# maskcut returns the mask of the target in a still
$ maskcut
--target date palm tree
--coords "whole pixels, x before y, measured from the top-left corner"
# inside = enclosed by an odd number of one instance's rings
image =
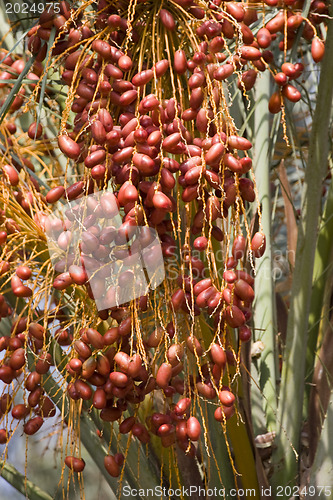
[[[98,0],[63,1],[50,3],[22,1],[1,4],[0,91],[0,313],[1,379],[0,424],[1,477],[29,500],[59,498],[198,498],[285,498],[298,497],[332,498],[332,399],[331,298],[332,212],[331,153],[333,70],[331,62],[333,51],[332,7],[325,1],[266,1],[262,4],[195,0]]]

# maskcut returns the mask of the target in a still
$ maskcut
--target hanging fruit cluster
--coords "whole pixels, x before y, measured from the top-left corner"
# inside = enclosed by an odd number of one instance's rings
[[[268,107],[273,114],[282,110],[285,101],[298,102],[302,96],[295,83],[305,69],[301,61],[288,61],[294,41],[299,34],[310,44],[314,62],[322,60],[325,46],[315,27],[327,16],[327,3],[314,0],[306,17],[302,15],[303,1],[266,0],[260,7],[251,3],[191,0],[120,0],[78,1],[73,9],[68,1],[59,1],[59,13],[48,7],[27,35],[27,47],[33,58],[27,72],[27,62],[1,51],[1,79],[12,83],[0,83],[3,105],[9,100],[9,114],[0,129],[4,140],[1,163],[3,187],[0,237],[2,293],[0,297],[0,315],[12,322],[11,335],[0,337],[1,352],[0,380],[5,384],[0,406],[3,428],[0,432],[1,444],[10,439],[6,425],[11,419],[24,420],[24,432],[29,435],[38,431],[45,419],[57,414],[43,382],[57,369],[61,374],[65,394],[74,408],[81,402],[98,410],[101,421],[119,423],[119,433],[136,437],[142,444],[157,436],[165,448],[177,444],[184,453],[196,456],[197,442],[204,438],[205,421],[198,409],[207,400],[214,409],[214,418],[223,425],[235,413],[234,376],[239,373],[240,343],[251,340],[250,318],[254,292],[254,277],[245,264],[263,256],[265,247],[252,169],[251,142],[239,134],[230,112],[230,87],[235,84],[246,97],[263,71],[270,71],[275,86]],[[122,258],[121,243],[130,244],[136,227],[154,228],[160,238],[166,277],[160,286],[131,301],[97,311],[87,268],[107,263],[116,246],[118,260]],[[70,203],[96,193],[103,193],[89,220],[84,219],[79,257],[68,254],[74,217]],[[62,108],[57,108],[57,93],[51,90],[47,101],[57,134],[57,144],[39,122],[38,103],[55,71],[61,80]],[[57,203],[66,215],[57,230],[59,262],[53,271],[48,255],[45,233],[50,227],[50,215]],[[123,452],[105,456],[105,467],[112,476],[119,476],[124,460]],[[163,394],[163,403],[154,402],[145,422],[137,414],[147,401],[147,395]],[[24,134],[14,120],[27,111],[38,117]],[[84,470],[84,461],[74,454],[66,457],[65,464],[76,473]],[[251,233],[246,218],[251,203],[259,218],[259,230]],[[115,206],[122,219],[119,226],[100,225],[95,218],[113,219]],[[32,82],[21,86],[11,99],[10,91],[22,72]],[[119,274],[119,286],[135,279],[132,272]],[[25,399],[18,401],[17,386],[23,387]],[[48,190],[37,180],[42,173],[48,184]],[[282,57],[275,61],[272,48],[277,47]],[[23,133],[27,146],[24,153],[19,143]],[[40,161],[39,151],[49,160]]]

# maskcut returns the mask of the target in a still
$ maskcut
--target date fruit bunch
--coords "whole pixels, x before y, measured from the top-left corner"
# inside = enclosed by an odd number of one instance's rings
[[[69,1],[59,1],[60,12],[47,8],[27,36],[27,47],[32,60],[27,82],[22,84],[1,127],[6,153],[1,158],[2,204],[0,242],[2,291],[0,297],[0,315],[11,322],[11,334],[0,337],[1,353],[0,379],[6,384],[0,403],[1,421],[0,442],[7,443],[11,435],[5,422],[22,419],[26,435],[37,433],[46,418],[53,417],[63,402],[49,394],[46,384],[57,372],[68,410],[64,423],[76,437],[76,427],[66,419],[80,419],[80,412],[93,408],[106,428],[116,430],[105,458],[105,469],[113,476],[120,476],[128,451],[127,438],[146,444],[157,437],[165,448],[176,446],[190,456],[197,456],[200,442],[210,447],[205,417],[206,408],[223,427],[235,411],[235,374],[239,376],[240,344],[251,339],[251,306],[254,299],[254,277],[249,270],[265,252],[265,237],[261,228],[251,158],[252,143],[238,132],[230,110],[231,89],[239,90],[246,98],[263,71],[270,71],[274,85],[268,107],[273,114],[283,110],[286,101],[296,102],[302,98],[296,84],[304,69],[303,62],[287,62],[298,33],[303,37],[302,43],[317,64],[323,58],[325,46],[316,28],[327,16],[327,3],[321,0],[311,2],[308,17],[302,17],[303,1],[265,0],[259,7],[254,3],[189,0],[100,0],[96,3],[80,0],[73,7]],[[97,310],[94,291],[88,271],[110,261],[110,246],[129,242],[138,227],[152,228],[158,236],[164,261],[165,278],[159,286],[130,301]],[[70,205],[98,192],[100,197],[91,216],[83,221],[79,255],[68,256],[74,218]],[[53,210],[61,206],[65,215],[57,230],[58,265],[52,268],[45,237]],[[40,102],[48,107],[56,137],[49,134],[36,119],[25,133],[17,125],[21,113],[36,113]],[[0,80],[16,80],[25,69],[24,59],[2,52]],[[76,448],[65,458],[65,465],[78,474],[85,465]],[[116,226],[98,226],[96,218],[113,218],[115,208],[121,222]],[[246,212],[258,213],[259,227],[256,232],[250,232]],[[6,102],[14,83],[0,83],[2,103]],[[132,272],[118,274],[119,287],[136,279]],[[138,409],[147,407],[147,400],[152,401],[143,420]],[[19,146],[23,132],[27,147]],[[59,96],[53,84],[60,79]],[[16,392],[18,385],[23,389],[24,398]]]

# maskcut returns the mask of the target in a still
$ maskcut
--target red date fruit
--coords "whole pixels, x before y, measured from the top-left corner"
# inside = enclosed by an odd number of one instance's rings
[[[186,431],[188,436],[192,441],[196,441],[199,439],[201,432],[201,426],[199,422],[196,417],[190,417],[187,421],[186,427]]]
[[[24,433],[28,435],[32,435],[36,433],[39,430],[43,423],[43,418],[39,416],[37,416],[31,419],[26,422],[23,428]]]
[[[109,474],[113,477],[118,477],[120,474],[120,467],[118,463],[116,461],[113,455],[106,455],[104,459],[104,464],[105,468]]]
[[[83,471],[85,467],[85,461],[81,458],[76,457],[72,456],[67,456],[65,459],[65,463],[67,467],[73,470],[74,472],[79,473]]]
[[[323,41],[316,37],[312,40],[311,48],[311,52],[313,60],[317,63],[321,61],[323,59],[325,52],[325,46]]]
[[[165,9],[161,9],[159,14],[162,22],[166,29],[170,31],[174,31],[175,27],[175,22],[174,18],[171,13],[167,10]]]
[[[159,387],[163,389],[165,389],[169,384],[172,374],[172,368],[171,364],[167,363],[162,363],[158,370],[156,377],[156,382]]]
[[[58,143],[59,147],[64,154],[70,158],[75,160],[79,157],[80,153],[80,146],[68,136],[64,135],[62,135],[58,137]]]
[[[259,232],[256,232],[251,241],[251,249],[253,253],[254,257],[258,258],[262,257],[265,251],[266,247],[266,239],[264,234]]]

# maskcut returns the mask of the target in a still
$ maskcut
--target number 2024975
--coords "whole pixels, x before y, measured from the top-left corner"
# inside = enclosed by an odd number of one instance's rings
[[[41,3],[34,3],[30,4],[23,2],[24,3],[12,2],[7,2],[5,5],[5,12],[8,14],[40,14],[45,11],[48,12],[52,9],[55,14],[60,13],[60,7],[59,3],[48,2],[44,3],[40,2]]]

